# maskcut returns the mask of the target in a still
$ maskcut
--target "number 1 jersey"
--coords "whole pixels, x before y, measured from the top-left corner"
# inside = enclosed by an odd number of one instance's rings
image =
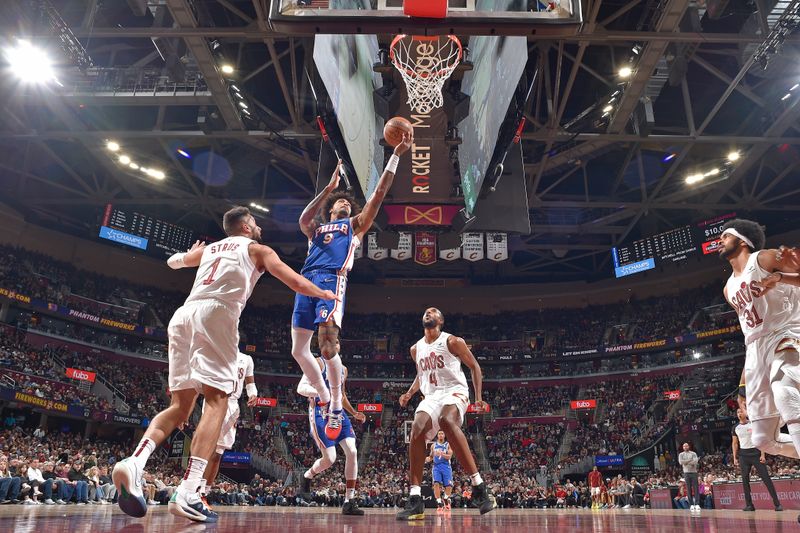
[[[188,297],[186,303],[209,300],[215,300],[227,306],[239,315],[244,308],[261,274],[249,256],[249,245],[256,241],[242,236],[233,236],[206,246],[196,273],[194,284]]]

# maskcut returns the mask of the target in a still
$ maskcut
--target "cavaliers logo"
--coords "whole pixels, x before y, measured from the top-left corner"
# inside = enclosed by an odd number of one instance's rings
[[[435,263],[437,259],[436,254],[436,236],[430,232],[417,232],[415,235],[415,255],[414,259],[416,263],[427,266]]]

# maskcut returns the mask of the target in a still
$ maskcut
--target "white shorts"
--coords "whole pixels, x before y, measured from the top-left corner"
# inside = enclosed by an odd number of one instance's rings
[[[800,384],[800,368],[795,357],[786,358],[794,351],[781,351],[792,347],[796,350],[800,350],[800,329],[793,328],[768,334],[748,344],[746,348],[746,356],[744,369],[746,398],[748,416],[751,421],[779,417],[780,414],[775,402],[771,386],[772,382],[778,380],[781,371]]]
[[[218,302],[209,300],[189,303],[179,308],[170,321],[168,328],[168,350],[169,372],[168,385],[171,391],[190,389],[202,390],[202,385],[207,385],[229,394],[234,391],[237,381],[237,359],[239,338],[238,329],[238,313]]]
[[[601,488],[599,487],[592,487],[590,488],[591,494],[591,496],[599,496],[601,492]]]
[[[437,434],[440,429],[439,420],[444,407],[450,405],[455,405],[458,410],[460,418],[460,423],[463,424],[464,417],[469,403],[469,390],[461,388],[438,391],[431,395],[425,397],[418,406],[415,413],[423,412],[428,414],[431,418],[432,424],[431,430],[425,436],[426,440],[431,441],[435,439]]]

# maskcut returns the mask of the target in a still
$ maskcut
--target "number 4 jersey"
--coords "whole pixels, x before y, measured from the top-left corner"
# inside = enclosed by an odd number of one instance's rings
[[[800,288],[779,283],[765,293],[754,284],[770,275],[758,263],[759,252],[751,254],[742,273],[738,276],[732,274],[726,284],[726,296],[731,306],[736,310],[745,339],[745,343],[749,344],[768,334],[792,328],[800,328]]]
[[[461,366],[461,361],[458,357],[451,353],[447,345],[447,341],[451,334],[442,332],[436,340],[429,344],[424,337],[416,343],[416,363],[421,393],[427,397],[443,391],[463,392],[468,398],[468,389],[466,377]]]
[[[256,241],[242,236],[233,236],[206,246],[197,270],[195,281],[186,303],[207,300],[214,300],[226,305],[233,311],[240,315],[258,280],[262,274],[256,267],[249,255],[249,245]]]

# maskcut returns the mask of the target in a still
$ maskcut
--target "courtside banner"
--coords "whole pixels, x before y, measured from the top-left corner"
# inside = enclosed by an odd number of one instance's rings
[[[383,411],[383,404],[365,403],[361,403],[357,405],[357,409],[359,412],[372,413],[379,413]]]
[[[256,400],[256,407],[277,407],[278,403],[277,398],[258,397]]]
[[[679,390],[672,390],[670,391],[665,391],[664,394],[665,399],[670,400],[678,400],[681,396],[681,391]]]
[[[580,409],[592,409],[596,408],[596,399],[587,399],[585,400],[577,400],[571,401],[570,406],[571,404],[571,409],[575,410]]]
[[[72,368],[66,368],[66,377],[78,380],[85,381],[94,382],[96,378],[96,373],[94,372]]]

